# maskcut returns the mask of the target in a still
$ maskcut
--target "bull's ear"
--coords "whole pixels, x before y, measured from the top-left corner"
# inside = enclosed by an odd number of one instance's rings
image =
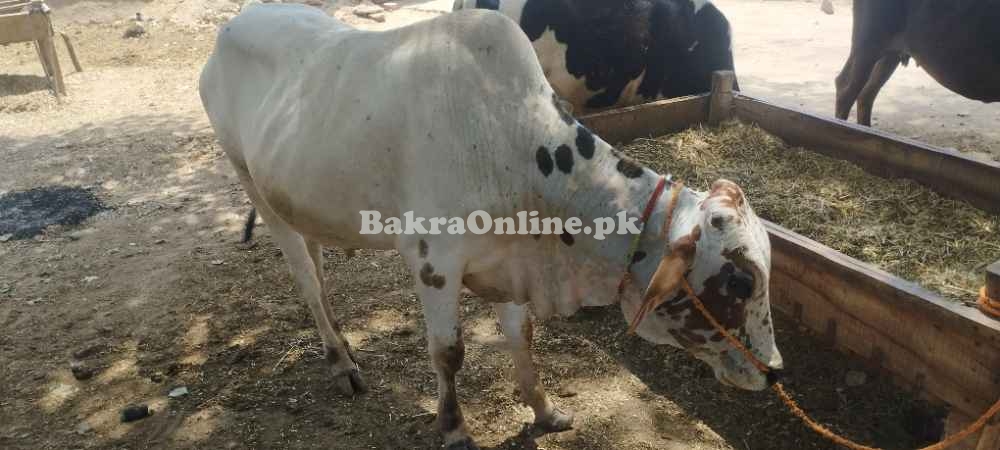
[[[647,287],[642,303],[647,311],[652,311],[666,300],[668,295],[674,292],[679,288],[684,275],[687,270],[688,264],[684,257],[675,251],[661,260]]]
[[[670,245],[667,255],[662,258],[647,287],[643,302],[647,307],[647,311],[651,311],[665,301],[667,296],[679,288],[684,275],[695,259],[696,242],[700,239],[701,231],[699,226],[695,226],[690,233],[680,238]]]
[[[654,310],[664,302],[669,294],[677,290],[681,285],[688,266],[688,262],[683,253],[671,252],[661,260],[651,279],[639,308],[626,333],[631,334],[636,331],[646,314]]]

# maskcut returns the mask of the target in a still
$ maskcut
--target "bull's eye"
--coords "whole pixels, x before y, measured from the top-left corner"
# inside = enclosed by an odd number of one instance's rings
[[[752,275],[740,272],[735,272],[729,278],[727,284],[727,289],[729,294],[742,299],[746,299],[751,296],[753,291],[754,279]]]

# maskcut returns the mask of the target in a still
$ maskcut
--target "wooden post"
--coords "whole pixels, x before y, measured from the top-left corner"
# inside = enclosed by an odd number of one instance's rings
[[[975,450],[991,450],[1000,449],[1000,417],[994,416],[987,424],[979,435],[978,442],[975,447]],[[985,283],[986,293],[989,298],[996,299],[1000,299],[1000,261],[997,261],[986,268]]]
[[[61,35],[75,69],[78,72],[82,72],[83,70],[79,62],[73,46],[72,45],[69,37],[65,33],[61,32],[59,34]]]
[[[48,65],[51,72],[51,77],[54,91],[58,97],[66,94],[63,76],[55,49],[53,35],[47,34],[38,40],[39,46],[43,55],[43,59]]]
[[[735,75],[733,71],[717,71],[712,73],[712,81],[708,123],[711,125],[717,125],[723,121],[732,117],[733,105],[733,87],[735,80]]]

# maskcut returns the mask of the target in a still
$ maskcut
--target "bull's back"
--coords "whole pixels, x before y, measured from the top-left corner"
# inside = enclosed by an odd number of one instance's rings
[[[375,210],[391,216],[409,210],[430,215],[459,204],[482,205],[463,186],[515,185],[520,180],[498,180],[503,169],[511,167],[509,151],[526,149],[522,141],[546,132],[537,119],[524,112],[550,91],[527,40],[514,23],[498,14],[480,11],[444,16],[390,31],[374,32],[330,28],[341,24],[325,17],[287,18],[270,10],[272,5],[260,5],[240,15],[220,33],[219,43],[203,73],[202,94],[213,125],[235,164],[244,164],[264,198],[288,223],[331,244],[357,236],[361,210]],[[258,24],[263,27],[285,27],[313,43],[309,49],[296,42],[269,43],[270,33],[249,29]],[[272,14],[288,23],[263,25]]]

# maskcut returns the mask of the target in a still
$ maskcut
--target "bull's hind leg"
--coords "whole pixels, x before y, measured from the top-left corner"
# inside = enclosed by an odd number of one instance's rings
[[[417,242],[400,242],[400,250],[414,275],[416,291],[423,307],[423,313],[427,329],[428,349],[438,382],[438,395],[437,422],[443,436],[446,450],[470,450],[478,448],[468,432],[457,396],[456,375],[462,366],[465,352],[459,314],[459,292],[462,287],[462,271],[461,266],[454,255],[441,250],[445,246],[436,246],[421,239]]]
[[[318,244],[311,243],[273,212],[262,199],[248,174],[237,170],[244,188],[258,212],[269,227],[273,238],[282,251],[292,275],[300,289],[302,295],[310,309],[322,340],[327,361],[329,361],[337,388],[343,394],[349,396],[365,392],[367,389],[360,375],[360,371],[351,353],[348,342],[344,338],[329,306],[326,302],[324,289],[321,248]]]
[[[506,339],[510,354],[513,360],[521,394],[522,401],[533,409],[535,416],[535,425],[545,431],[552,432],[569,430],[572,426],[573,418],[572,414],[567,413],[554,406],[545,393],[540,383],[536,369],[532,359],[531,346],[533,331],[533,325],[526,305],[519,305],[512,303],[498,303],[493,306],[499,320],[501,329]]]
[[[901,53],[892,51],[885,54],[877,63],[873,71],[864,87],[860,93],[857,102],[857,119],[859,124],[867,126],[871,126],[871,120],[873,104],[880,90],[891,77],[903,59]]]
[[[306,239],[306,245],[315,268],[320,286],[322,313],[327,323],[331,324],[333,332],[345,351],[349,361],[346,369],[348,376],[339,376],[346,368],[337,363],[343,360],[343,354],[339,352],[324,342],[324,352],[326,359],[330,362],[339,391],[347,395],[355,393],[364,393],[369,389],[358,372],[357,361],[352,351],[349,343],[344,336],[334,313],[327,298],[329,292],[324,275],[324,259],[321,246],[318,242]]]

